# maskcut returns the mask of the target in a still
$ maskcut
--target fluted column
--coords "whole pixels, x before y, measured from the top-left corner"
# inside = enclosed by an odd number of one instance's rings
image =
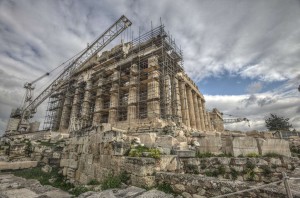
[[[195,117],[194,106],[192,92],[190,87],[187,87],[187,91],[186,89],[187,94],[188,104],[189,110],[190,124],[191,128],[196,129],[196,124]]]
[[[179,123],[182,123],[182,116],[181,103],[179,87],[179,83],[177,78],[175,76],[174,79],[174,88],[175,92],[173,97],[175,101],[174,103],[175,103],[173,108],[174,110],[173,115],[176,115]]]
[[[136,113],[137,111],[136,112],[137,104],[136,106],[137,100],[137,89],[134,85],[134,87],[130,87],[129,92],[128,101],[128,105],[127,118],[129,122],[135,121],[137,117]]]
[[[212,131],[211,121],[209,112],[206,112],[207,114],[208,128],[209,131]]]
[[[159,72],[156,70],[155,70],[149,73],[148,74],[149,83],[148,81],[147,100],[148,100],[147,105],[147,117],[150,118],[160,117],[160,105],[159,101],[160,95],[159,80],[158,82],[159,76]],[[157,56],[153,56],[148,59],[148,66],[149,68],[153,67],[158,68],[158,58]]]
[[[71,112],[70,118],[69,131],[72,130],[73,130],[77,127],[75,126],[76,124],[77,116],[79,109],[78,105],[80,94],[79,96],[80,89],[78,85],[80,83],[77,83],[77,84],[74,95],[72,107]]]
[[[190,122],[189,115],[188,110],[189,112],[188,105],[186,91],[186,86],[184,81],[180,81],[179,85],[179,89],[180,95],[181,105],[182,119],[184,124],[188,127],[190,127]]]
[[[196,126],[198,130],[202,130],[201,125],[200,115],[199,108],[198,104],[197,95],[196,93],[193,93],[194,111],[195,110]]]
[[[99,88],[97,90],[96,96],[95,107],[93,119],[93,126],[98,125],[100,123],[101,117],[101,111],[103,108],[103,100],[101,96],[102,92],[102,90],[103,89]]]
[[[205,125],[204,112],[203,111],[202,100],[199,96],[197,99],[198,100],[198,104],[200,116],[201,126],[201,128],[204,132],[206,130]]]
[[[208,123],[206,110],[205,105],[205,100],[202,100],[202,108],[204,117],[205,127],[206,131],[210,130],[209,129]]]
[[[118,99],[118,84],[116,83],[115,82],[112,86],[111,90],[110,91],[111,95],[110,96],[110,108],[109,112],[108,121],[110,124],[115,124],[117,120],[117,115]]]
[[[90,109],[90,99],[91,95],[90,91],[92,86],[92,84],[91,80],[88,80],[86,83],[85,91],[84,96],[84,98],[82,106],[82,118],[87,120],[89,119]]]
[[[70,119],[71,109],[71,99],[69,95],[69,92],[67,92],[65,96],[65,98],[63,106],[62,114],[60,122],[59,131],[62,132],[68,128]]]
[[[165,107],[165,114],[168,116],[172,115],[172,108],[171,91],[171,80],[169,75],[166,75],[165,78],[164,87]]]
[[[128,100],[127,119],[129,123],[134,122],[136,121],[137,115],[137,83],[138,79],[137,76],[138,72],[138,68],[136,64],[132,64],[130,70],[130,85],[128,99]]]

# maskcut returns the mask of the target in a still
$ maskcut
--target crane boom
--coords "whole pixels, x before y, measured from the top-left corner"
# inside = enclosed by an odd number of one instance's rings
[[[64,84],[63,81],[68,82],[74,71],[84,64],[100,51],[115,38],[132,24],[130,20],[123,15],[99,37],[80,54],[75,60],[71,61],[61,74],[44,90],[27,106],[23,110],[23,116],[22,114],[23,119],[29,116],[30,118],[31,113],[46,99],[57,89]]]

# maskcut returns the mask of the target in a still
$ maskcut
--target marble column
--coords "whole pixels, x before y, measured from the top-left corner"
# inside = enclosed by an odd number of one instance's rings
[[[76,87],[74,96],[72,106],[70,118],[69,131],[71,130],[71,131],[75,129],[76,129],[77,114],[78,114],[79,109],[78,102],[79,104],[80,94],[79,96],[80,89],[78,85],[80,84],[78,82]]]
[[[182,119],[184,124],[188,127],[190,127],[190,122],[189,115],[188,110],[189,112],[188,105],[186,91],[186,85],[184,81],[180,81],[179,84],[179,88],[181,104]]]
[[[109,112],[108,121],[110,124],[115,124],[117,121],[117,115],[118,99],[118,84],[116,83],[115,82],[112,86],[111,90],[110,91],[110,108]]]
[[[198,130],[202,130],[201,126],[201,122],[199,109],[197,97],[197,93],[193,93],[193,99],[195,114],[196,122],[196,126]]]
[[[192,91],[190,87],[187,87],[187,91],[186,89],[188,102],[189,112],[190,122],[190,126],[192,129],[196,129],[196,123],[195,116],[194,105],[193,100]]]
[[[70,95],[69,97],[70,92],[67,92],[65,96],[65,98],[63,106],[62,113],[60,121],[59,131],[62,132],[63,132],[68,128],[70,119],[71,109],[71,100]]]
[[[203,109],[201,96],[200,98],[199,96],[197,99],[198,100],[198,104],[200,116],[201,126],[201,130],[205,131],[206,130],[205,125],[205,121]]]
[[[84,98],[82,106],[82,118],[86,120],[88,120],[90,116],[90,103],[91,93],[90,93],[92,86],[92,82],[93,81],[90,80],[86,81],[86,85],[85,89]]]
[[[209,112],[206,112],[207,114],[208,128],[209,131],[212,131],[212,128],[210,116]]]
[[[165,113],[167,116],[168,117],[172,115],[172,108],[171,91],[172,89],[171,84],[171,80],[169,75],[166,75],[164,81],[165,79],[164,86],[164,95],[165,109]]]
[[[204,117],[205,127],[206,131],[210,130],[209,129],[208,123],[207,114],[205,106],[205,100],[202,100],[202,108]]]
[[[159,71],[155,70],[149,73],[148,74],[149,83],[148,81],[147,100],[148,100],[147,105],[147,117],[150,118],[160,117],[160,103],[159,101],[160,95],[159,80],[158,82],[159,76]],[[158,58],[157,56],[153,56],[148,59],[148,67],[157,67],[158,69]]]
[[[181,123],[182,123],[182,116],[181,103],[179,87],[179,83],[177,78],[175,76],[174,79],[174,88],[173,90],[175,91],[173,96],[174,100],[174,104],[173,111],[174,109],[173,115],[176,115],[177,117],[178,122]]]
[[[127,118],[129,122],[133,122],[135,121],[137,117],[136,113],[137,111],[136,112],[137,104],[136,106],[137,100],[137,88],[134,86],[132,86],[131,88],[130,86],[128,98],[128,103]]]
[[[101,120],[101,111],[103,108],[103,100],[101,96],[102,94],[102,90],[103,89],[99,88],[97,90],[96,96],[95,107],[93,119],[93,126],[95,126],[99,124]]]

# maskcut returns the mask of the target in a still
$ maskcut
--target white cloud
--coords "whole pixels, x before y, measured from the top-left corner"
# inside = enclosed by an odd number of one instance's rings
[[[248,84],[247,91],[247,92],[253,94],[253,93],[257,93],[257,92],[261,91],[262,87],[263,89],[263,84],[260,82],[252,82],[249,86]]]
[[[276,114],[290,119],[290,123],[292,124],[294,129],[300,130],[300,117],[299,110],[300,98],[298,93],[291,95],[287,96],[287,95],[275,92],[267,92],[263,93],[248,95],[220,95],[216,96],[206,95],[205,96],[207,102],[207,106],[210,110],[215,107],[224,113],[224,118],[248,118],[250,121],[250,128],[248,127],[248,123],[243,122],[241,123],[226,124],[225,129],[246,131],[255,130],[266,130],[264,122],[265,117],[270,115],[270,113]]]

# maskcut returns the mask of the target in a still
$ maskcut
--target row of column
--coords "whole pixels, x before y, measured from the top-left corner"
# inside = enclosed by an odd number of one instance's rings
[[[160,117],[160,100],[165,99],[165,111],[166,115],[176,116],[181,124],[182,123],[189,128],[198,130],[207,131],[212,130],[209,113],[205,109],[205,100],[197,93],[182,79],[178,79],[175,77],[171,79],[169,75],[165,76],[163,88],[163,99],[160,95],[160,86],[159,82],[160,74],[158,70],[158,58],[154,56],[148,59],[148,68],[152,68],[148,74],[147,91],[147,117],[150,118]],[[137,112],[137,83],[139,83],[136,75],[138,69],[136,64],[131,65],[130,78],[130,87],[128,91],[127,121],[135,121],[138,117]],[[70,99],[71,98],[66,98],[60,124],[60,128],[67,128],[69,121],[72,123],[77,117],[79,109],[78,103],[79,101],[79,87],[77,86],[72,105]],[[117,122],[118,93],[117,91],[119,88],[117,83],[113,83],[110,93],[110,108],[108,114],[108,122],[112,124]],[[91,95],[90,90],[93,83],[88,79],[85,90],[83,103],[82,104],[82,113],[81,117],[84,122],[89,122],[90,118],[90,103]],[[98,88],[96,95],[94,114],[92,122],[95,126],[101,122],[101,112],[104,105],[101,88]],[[116,70],[112,75],[115,80],[120,77],[119,71]],[[100,78],[98,82],[98,86],[102,85],[102,79]],[[172,101],[176,101],[176,105],[171,105]]]
[[[80,92],[82,88],[81,89],[79,85],[83,82],[78,82],[76,88],[75,86],[75,91],[73,99],[73,101],[71,100],[71,96],[69,96],[69,92],[66,93],[66,95],[63,106],[61,119],[60,120],[60,125],[59,127],[60,131],[64,131],[68,129],[68,128],[72,130],[73,130],[79,127],[84,127],[90,125],[92,121],[90,120],[91,118],[90,113],[91,115],[91,103],[91,95],[92,81],[87,79],[86,84],[86,85],[84,89],[84,94],[83,101],[80,101]],[[80,119],[78,116],[80,109],[81,107],[81,114]]]
[[[186,125],[188,128],[200,130],[204,131],[208,131],[212,130],[209,114],[205,109],[205,102],[197,93],[192,90],[192,88],[183,81],[179,81],[179,90],[181,111],[182,119],[182,123]]]

